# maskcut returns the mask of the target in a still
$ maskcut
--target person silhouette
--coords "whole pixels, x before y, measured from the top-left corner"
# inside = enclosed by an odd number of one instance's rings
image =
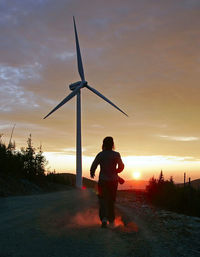
[[[106,228],[109,221],[110,227],[114,227],[115,214],[114,205],[116,199],[116,195],[118,184],[118,182],[123,184],[124,180],[118,176],[118,173],[122,172],[124,168],[124,165],[121,158],[120,153],[114,151],[114,143],[113,138],[109,136],[104,138],[102,146],[102,151],[98,153],[93,162],[90,169],[90,174],[91,178],[94,178],[96,169],[99,164],[100,166],[100,170],[98,184],[99,211],[99,217],[102,223],[102,228]]]

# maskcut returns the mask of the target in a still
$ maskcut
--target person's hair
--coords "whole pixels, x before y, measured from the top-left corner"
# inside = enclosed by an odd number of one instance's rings
[[[114,148],[114,141],[112,137],[105,137],[103,141],[102,148],[102,150],[113,150]]]

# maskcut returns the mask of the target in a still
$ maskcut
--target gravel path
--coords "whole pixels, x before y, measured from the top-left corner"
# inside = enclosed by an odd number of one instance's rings
[[[47,194],[15,197],[0,198],[0,257],[74,257],[79,256],[90,257],[151,257],[186,256],[199,257],[198,247],[198,240],[193,250],[192,255],[188,255],[189,251],[183,256],[184,251],[180,249],[172,239],[180,237],[179,233],[171,232],[165,224],[166,215],[170,217],[171,214],[165,212],[160,216],[149,207],[136,199],[118,198],[117,206],[119,211],[119,215],[122,215],[125,226],[123,224],[119,216],[116,221],[118,226],[114,229],[101,229],[98,217],[97,197],[93,191],[72,189],[67,191]],[[180,220],[178,215],[177,219],[172,222],[174,229],[180,231],[175,227],[181,225]],[[197,218],[192,224],[200,224]],[[195,236],[199,235],[195,225]]]

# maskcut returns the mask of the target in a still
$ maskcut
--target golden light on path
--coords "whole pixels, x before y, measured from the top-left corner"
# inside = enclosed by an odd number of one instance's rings
[[[141,173],[138,171],[134,171],[132,175],[133,175],[133,178],[137,180],[138,179],[141,177]]]

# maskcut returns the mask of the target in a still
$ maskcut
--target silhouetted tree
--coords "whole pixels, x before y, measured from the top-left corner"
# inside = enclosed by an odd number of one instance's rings
[[[179,187],[174,184],[173,178],[171,175],[170,180],[164,180],[163,172],[161,170],[161,172],[159,177],[157,181],[153,176],[149,181],[149,183],[146,188],[147,195],[150,201],[154,204],[163,208],[183,213],[189,215],[200,216],[200,191],[193,188],[191,186]]]
[[[3,174],[5,171],[6,161],[7,157],[6,159],[7,156],[6,151],[6,147],[4,143],[2,141],[3,134],[0,134],[0,174]]]
[[[36,175],[44,175],[45,173],[45,167],[47,163],[46,159],[43,154],[42,150],[42,146],[40,145],[38,153],[36,153],[35,158],[35,163]]]
[[[159,176],[158,183],[160,184],[164,183],[164,177],[162,169]]]
[[[169,180],[171,184],[174,184],[173,176],[170,176],[170,180]]]
[[[27,177],[32,178],[36,175],[35,160],[35,149],[32,144],[32,140],[31,135],[30,133],[28,140],[27,141],[27,146],[24,150],[24,148],[21,149],[22,154],[23,153],[24,163],[24,167],[25,173],[29,176]]]
[[[27,146],[26,148],[22,148],[21,151],[16,150],[15,145],[16,144],[10,142],[8,146],[6,147],[5,143],[2,142],[2,135],[0,135],[0,174],[9,175],[9,176],[32,179],[40,175],[44,175],[45,169],[45,165],[48,163],[43,155],[42,148],[40,145],[39,150],[37,153],[36,151],[32,144],[32,139],[31,134],[29,137],[27,141]]]

